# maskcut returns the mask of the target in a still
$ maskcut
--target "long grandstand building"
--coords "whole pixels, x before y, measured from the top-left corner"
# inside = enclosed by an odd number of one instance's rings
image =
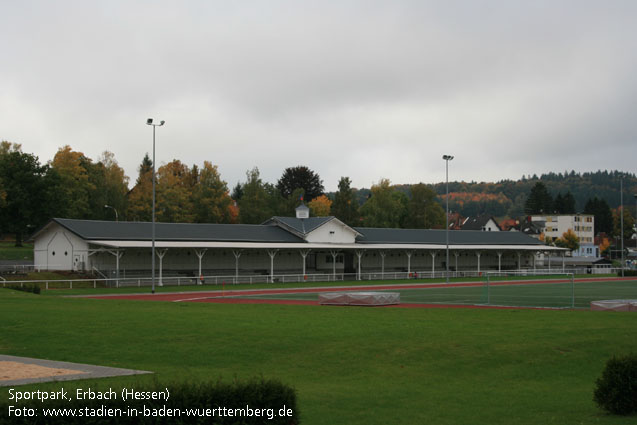
[[[386,273],[391,272],[439,272],[446,269],[446,230],[400,229],[351,227],[334,217],[309,217],[306,206],[297,207],[297,217],[273,217],[261,225],[156,223],[155,234],[156,269],[165,276],[177,274],[192,276],[286,275]],[[149,275],[151,270],[152,224],[147,222],[118,222],[54,218],[33,235],[35,268],[46,270],[69,270],[94,272],[106,275]],[[450,231],[449,236],[449,268],[453,271],[478,271],[522,269],[534,268],[537,254],[549,252],[563,256],[566,250],[549,246],[520,232]]]

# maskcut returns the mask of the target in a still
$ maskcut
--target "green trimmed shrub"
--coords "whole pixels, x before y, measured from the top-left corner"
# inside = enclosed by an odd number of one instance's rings
[[[624,276],[637,276],[637,270],[624,270]],[[621,277],[622,275],[622,274],[621,270],[617,272],[618,277]]]
[[[594,401],[603,409],[611,413],[621,415],[629,415],[637,412],[637,355],[633,354],[622,357],[614,357],[609,359],[603,372],[601,377],[597,379],[594,394]]]
[[[129,385],[123,388],[141,393],[164,392],[169,391],[168,399],[153,399],[125,400],[121,398],[122,388],[114,387],[115,397],[108,400],[100,399],[75,399],[75,391],[68,390],[71,400],[49,400],[42,402],[36,400],[0,402],[0,425],[41,424],[89,425],[94,424],[191,424],[256,425],[264,424],[279,425],[295,425],[299,424],[295,390],[277,381],[259,378],[246,381],[186,383]],[[16,415],[7,416],[11,405],[14,410],[23,408],[34,409],[37,416],[32,417]],[[84,388],[107,393],[112,388],[100,388],[88,383]],[[60,413],[62,408],[67,410],[64,415],[50,416],[51,408]],[[119,410],[127,413],[109,417],[105,412],[115,412]],[[130,414],[135,409],[136,415]],[[45,408],[49,414],[45,416]]]

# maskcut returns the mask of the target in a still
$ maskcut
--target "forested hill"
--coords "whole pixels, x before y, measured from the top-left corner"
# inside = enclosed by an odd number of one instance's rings
[[[551,173],[538,176],[524,176],[519,180],[504,180],[494,183],[478,182],[449,182],[450,202],[450,210],[459,212],[466,217],[481,214],[489,214],[499,217],[518,217],[524,214],[524,204],[533,186],[538,182],[542,182],[554,198],[559,194],[565,195],[569,190],[576,200],[576,211],[581,212],[589,199],[597,197],[606,201],[612,209],[620,205],[620,176],[624,174],[624,204],[630,207],[635,205],[634,195],[637,194],[637,176],[633,173],[623,173],[619,171],[603,171],[579,173],[572,171],[563,173]],[[445,182],[433,184],[434,190],[440,195],[445,195]],[[369,194],[369,189],[359,189],[358,194],[361,204]],[[395,185],[397,190],[409,193],[410,184]]]

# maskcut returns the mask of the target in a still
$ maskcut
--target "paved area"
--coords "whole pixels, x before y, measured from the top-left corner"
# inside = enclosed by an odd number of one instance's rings
[[[37,377],[29,377],[27,378],[0,380],[0,386],[11,386],[45,382],[62,381],[132,375],[153,373],[148,371],[144,371],[100,366],[68,362],[55,361],[31,358],[6,355],[0,355],[0,365],[4,364],[9,365],[12,369],[23,367],[26,369],[37,370]]]

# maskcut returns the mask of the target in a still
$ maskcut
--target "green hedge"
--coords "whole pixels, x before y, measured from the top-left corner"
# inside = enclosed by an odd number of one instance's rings
[[[128,386],[124,388],[142,393],[166,393],[166,387],[170,393],[168,399],[121,400],[122,388],[112,388],[117,396],[112,400],[95,399],[75,399],[76,394],[69,391],[71,401],[59,400],[41,402],[37,400],[10,400],[6,403],[0,403],[0,424],[193,424],[253,424],[292,425],[299,424],[299,417],[294,389],[275,380],[266,380],[262,378],[230,383],[218,382],[163,384],[156,382],[152,385]],[[21,409],[34,409],[30,413],[36,413],[37,417],[17,416],[16,410],[9,412],[10,407]],[[65,416],[44,416],[45,409],[67,409]],[[109,388],[97,388],[93,386],[93,391],[108,394]],[[187,412],[197,410],[197,415],[188,416]],[[112,409],[111,418],[106,415],[107,409]],[[76,417],[71,414],[69,409],[74,409]],[[136,409],[138,416],[134,416],[132,409]],[[84,387],[86,391],[92,384],[88,384]],[[59,390],[65,387],[61,381]],[[131,412],[130,416],[123,412]],[[121,414],[115,409],[121,409]]]
[[[41,290],[40,286],[35,284],[31,285],[20,285],[14,284],[9,286],[8,285],[7,289],[17,290],[19,291],[28,292],[36,294],[40,294]]]
[[[624,276],[637,276],[637,270],[624,270]],[[620,271],[616,274],[620,277],[622,276],[622,272]]]

